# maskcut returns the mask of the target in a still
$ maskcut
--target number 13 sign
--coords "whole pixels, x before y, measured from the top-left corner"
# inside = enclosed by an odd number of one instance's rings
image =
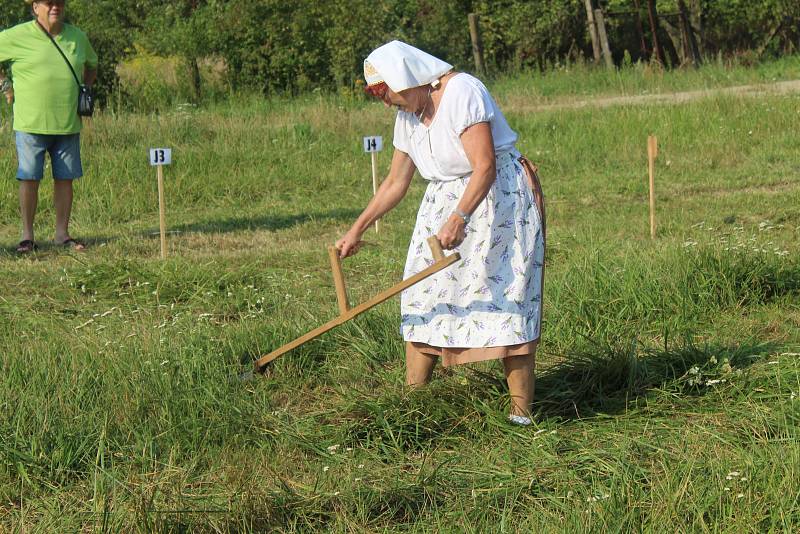
[[[165,196],[164,189],[163,166],[171,164],[171,148],[152,148],[149,150],[151,166],[156,166],[158,187],[159,214],[160,224],[160,233],[161,255],[162,259],[166,258],[167,254],[166,233]]]
[[[154,148],[150,150],[150,164],[154,166],[157,165],[171,165],[171,148]]]

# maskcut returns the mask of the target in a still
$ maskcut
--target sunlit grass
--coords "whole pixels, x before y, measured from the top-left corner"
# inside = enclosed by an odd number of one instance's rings
[[[52,532],[91,530],[152,532],[335,531],[795,531],[800,523],[798,500],[800,397],[800,216],[798,96],[718,97],[680,105],[650,105],[531,113],[505,108],[523,149],[539,166],[548,202],[548,246],[544,336],[539,356],[535,426],[523,430],[506,424],[507,391],[497,362],[437,371],[430,388],[406,390],[397,301],[391,301],[276,361],[263,378],[239,381],[254,359],[336,316],[337,310],[325,247],[341,235],[371,195],[370,161],[361,148],[362,135],[392,136],[392,113],[357,97],[314,94],[293,100],[246,98],[206,107],[184,107],[159,115],[101,113],[83,135],[87,174],[77,185],[73,233],[92,244],[84,255],[49,247],[53,221],[51,184],[44,182],[36,230],[41,252],[21,259],[10,250],[19,237],[15,182],[0,181],[0,456],[0,531]],[[416,181],[407,199],[367,239],[374,244],[344,264],[351,300],[362,301],[399,280],[422,184]],[[175,164],[165,169],[170,256],[160,261],[155,172],[147,163],[147,147],[172,146]],[[657,134],[658,240],[649,240],[645,147],[647,134]],[[703,74],[663,73],[664,87],[704,88]],[[572,72],[546,76],[555,97],[571,98]],[[14,171],[13,138],[4,137],[0,173],[10,177]],[[494,83],[499,101],[508,101],[525,79]],[[767,75],[765,68],[731,74],[747,82]],[[580,74],[608,92],[607,73]],[[385,171],[390,154],[383,152],[378,162]]]

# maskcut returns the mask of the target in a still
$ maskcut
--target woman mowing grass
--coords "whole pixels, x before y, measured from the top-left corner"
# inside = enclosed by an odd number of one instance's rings
[[[425,240],[435,233],[444,249],[456,249],[464,260],[403,292],[401,299],[401,329],[406,345],[407,385],[427,384],[438,359],[446,366],[496,359],[503,362],[512,402],[509,418],[515,424],[530,425],[536,349],[540,338],[545,239],[543,199],[535,169],[515,148],[517,137],[481,81],[467,74],[455,72],[450,64],[402,42],[394,41],[375,49],[363,63],[368,93],[398,109],[393,138],[394,152],[389,175],[352,227],[336,244],[342,259],[357,253],[363,232],[404,198],[416,170],[429,183],[417,216],[405,267],[406,279],[434,262]]]

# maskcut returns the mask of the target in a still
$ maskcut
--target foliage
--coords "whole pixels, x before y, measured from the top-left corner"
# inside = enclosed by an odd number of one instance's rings
[[[201,96],[200,60],[211,56],[226,65],[230,89],[255,88],[266,93],[286,91],[293,93],[320,88],[353,87],[360,78],[363,58],[375,47],[393,38],[404,39],[454,64],[459,69],[472,70],[473,62],[467,19],[469,12],[479,13],[488,70],[495,74],[522,69],[544,69],[569,59],[592,56],[583,0],[555,0],[547,2],[520,0],[359,0],[178,0],[139,0],[128,2],[113,0],[69,0],[68,16],[88,34],[100,56],[100,96],[109,94],[116,83],[116,67],[139,46],[156,55],[181,57],[187,68],[187,81],[196,100]],[[693,22],[699,31],[701,50],[705,55],[742,53],[777,55],[800,47],[800,4],[794,0],[686,0]],[[606,11],[610,44],[617,63],[648,58],[649,51],[643,50],[633,14],[633,0],[591,0]],[[676,26],[677,0],[658,0],[664,28],[659,37],[663,44],[680,48],[680,36]],[[30,17],[27,7],[20,0],[0,0],[0,25],[7,26]],[[639,2],[647,50],[650,45],[645,0]]]
[[[582,0],[557,0],[549,2],[525,2],[513,0],[496,1],[481,0],[476,7],[476,11],[481,17],[480,21],[487,60],[497,71],[534,67],[542,69],[564,58],[571,49],[585,47],[585,16],[582,6]]]

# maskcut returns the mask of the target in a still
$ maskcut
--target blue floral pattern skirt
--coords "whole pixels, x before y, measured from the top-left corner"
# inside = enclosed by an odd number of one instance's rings
[[[509,153],[497,159],[497,177],[487,196],[474,212],[466,229],[466,239],[456,250],[461,254],[462,260],[404,291],[401,296],[401,330],[404,340],[428,344],[434,347],[454,347],[473,348],[507,346],[538,340],[540,334],[543,278],[544,238],[540,216],[526,173],[518,160]],[[469,177],[451,181],[430,181],[420,206],[405,266],[405,279],[419,272],[434,262],[426,240],[437,233],[456,207],[469,181]]]

